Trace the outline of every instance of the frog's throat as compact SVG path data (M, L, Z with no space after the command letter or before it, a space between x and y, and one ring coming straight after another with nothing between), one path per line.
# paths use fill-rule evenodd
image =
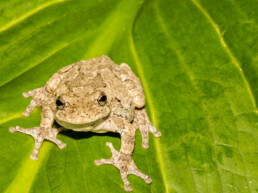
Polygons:
M91 122L83 123L77 123L79 124L71 123L67 122L56 118L55 120L56 120L58 124L59 124L67 129L69 129L77 131L81 131L88 130L88 131L92 130L98 125L107 119L107 117L105 117Z

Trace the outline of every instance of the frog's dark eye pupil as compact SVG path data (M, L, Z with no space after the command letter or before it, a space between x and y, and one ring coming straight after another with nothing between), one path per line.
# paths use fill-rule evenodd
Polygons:
M107 96L103 94L98 101L98 102L100 106L104 106L107 102Z
M64 104L59 100L60 99L56 100L56 105L58 106L62 106Z
M105 95L101 97L100 100L101 102L105 102L107 99L107 97Z
M62 110L64 109L65 103L64 103L59 99L56 100L57 109Z

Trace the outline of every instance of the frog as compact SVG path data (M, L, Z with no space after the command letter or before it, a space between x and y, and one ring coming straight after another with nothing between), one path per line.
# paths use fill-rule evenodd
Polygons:
M57 138L57 134L68 129L79 132L89 132L101 133L112 132L120 134L121 138L121 147L119 151L114 148L112 143L108 142L106 144L109 148L112 154L111 159L105 159L95 160L95 165L110 164L119 169L124 186L125 191L133 191L127 176L133 174L141 178L148 184L152 182L151 178L139 170L132 158L135 142L136 131L139 129L142 137L142 147L146 149L149 148L149 133L153 133L154 137L160 137L161 133L153 125L149 119L146 109L145 97L142 85L140 79L137 77L128 64L124 63L118 65L105 55L87 60L82 60L64 67L55 73L42 87L23 93L24 98L33 97L23 114L25 117L29 117L34 108L38 106L42 109L41 115L41 119L39 127L25 128L18 126L8 128L10 132L19 132L24 133L33 137L35 141L35 145L30 157L32 160L38 160L38 156L42 143L46 140L53 142L61 149L65 148L66 144ZM55 121L62 127L59 128L52 127Z

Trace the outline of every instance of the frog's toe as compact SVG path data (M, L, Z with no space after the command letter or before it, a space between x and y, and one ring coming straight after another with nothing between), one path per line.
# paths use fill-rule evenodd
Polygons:
M59 140L55 137L51 137L50 139L50 137L46 137L47 140L51 141L57 145L59 149L64 149L66 146L66 144Z
M150 148L149 147L149 130L147 126L143 125L144 126L140 126L139 129L142 136L142 147L146 149Z
M128 192L130 192L134 189L129 185L131 184L127 185L124 185L124 189Z
M59 149L64 149L66 146L66 144L59 140L57 141L59 141L58 144L57 144Z
M33 151L30 156L30 158L34 160L38 160L38 154L42 144L44 140L44 138L40 136L36 136L38 137L34 137L35 141L35 145Z
M142 147L146 149L149 148L149 134L150 132L154 134L153 135L156 137L160 137L161 136L161 132L160 132L151 124L145 124L147 125L143 125L139 126L139 129L141 133L142 137Z
M25 91L22 95L26 98L33 96L35 96L37 94L42 92L43 88L44 87L39 87L41 88L37 88L33 90L26 92Z
M99 160L95 160L94 164L95 162L95 165L99 166L105 164L114 164L114 161L111 159L101 159Z
M17 131L16 127L10 127L9 130L12 134L13 133ZM18 126L17 125L17 127L18 127Z
M37 159L38 161L39 156L38 158L38 154L32 153L30 156L31 159L36 161Z
M35 134L37 133L33 130L36 128L25 129L19 126L15 126L17 127L10 127L9 130L11 133L18 132L24 133L30 135Z
M28 97L33 96L29 94L30 90L29 92L24 92L22 95L26 98L30 98Z
M110 149L112 153L113 154L111 159L105 159L95 160L95 164L98 166L105 164L113 164L114 166L114 156L117 156L118 153L114 148L112 144L113 143L107 142L106 144Z
M161 136L161 132L158 131L151 123L149 119L145 108L141 109L139 109L135 111L135 117L133 123L137 129L138 128L140 130L142 137L142 147L146 149L149 148L149 135L150 131L155 137L159 137Z
M134 168L131 173L132 174L133 174L141 178L148 184L152 183L152 179L150 177L138 170L138 168Z
M30 116L31 113L34 108L39 105L39 102L35 101L37 100L32 99L30 103L27 107L25 111L23 113L24 116L26 117Z
M46 134L45 139L49 140L50 141L51 141L57 145L59 149L64 149L66 146L66 144L61 141L60 140L56 138L58 133L64 130L64 128L60 127L62 128L52 128L52 129L48 131L47 136Z
M127 174L125 173L121 173L121 176L124 183L124 189L129 192L131 192L133 189L130 184L130 183L127 178Z
M106 143L106 144L110 149L113 155L113 156L117 156L118 155L118 151L116 150L115 149L112 144L113 143L107 142Z
M26 109L23 113L24 116L27 117L31 114L32 110L37 106L41 106L42 105L42 101L44 100L46 96L46 92L43 87L35 89L34 90L23 93L23 95L25 98L32 97L33 97L33 98L30 103Z
M160 137L162 135L161 132L159 132L152 124L150 127L150 132L152 132L155 137Z

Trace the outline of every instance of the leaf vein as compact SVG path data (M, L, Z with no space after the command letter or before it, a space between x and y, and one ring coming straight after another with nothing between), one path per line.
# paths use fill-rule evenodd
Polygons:
M17 45L24 42L26 40L30 40L35 35L43 29L48 26L51 25L56 22L63 18L66 15L56 18L53 20L43 24L44 25L40 25L39 27L32 31L28 34L26 34L26 36L14 42L8 43L8 47L4 48L6 49L1 50L1 56L3 56L11 49Z
M68 43L66 43L54 50L40 60L40 61L25 69L18 74L13 77L5 82L3 82L0 86L1 87L6 84L10 82L21 75L34 68L54 55L58 53L64 49L68 47L72 44L76 42L85 38L87 36L85 35L72 41Z
M213 20L211 17L203 7L195 0L191 0L192 2L205 17L209 22L214 29L217 34L219 39L222 46L226 51L229 56L232 62L238 70L244 82L251 99L251 100L256 111L257 111L257 108L254 96L251 89L249 84L245 76L241 67L241 65L235 57L229 48L224 40L223 36L218 26Z
M154 126L157 127L158 124L156 119L155 112L156 111L151 100L151 95L148 86L144 77L143 71L141 66L142 66L140 61L138 57L136 52L133 38L133 34L131 34L130 39L130 45L137 69L142 82L142 84L145 90L146 101L148 101L148 104L150 108L152 121ZM154 142L156 151L157 153L157 157L159 164L165 190L166 193L169 193L169 189L166 176L166 170L164 164L164 160L162 156L161 147L159 140L154 138Z
M156 15L159 21L160 21L161 27L164 32L165 36L168 38L170 45L172 49L176 54L180 62L185 70L186 73L195 90L198 91L198 89L194 82L194 80L193 76L188 68L185 64L183 56L172 46L173 44L173 40L169 33L164 25L163 20L163 19L160 14L157 8L155 6L155 9ZM204 117L205 119L209 127L208 127L210 131L213 143L214 149L214 153L216 156L216 150L215 146L213 133L208 120L207 119L205 115ZM223 184L221 179L221 175L220 173L218 164L216 158L214 158L215 160L217 171L218 173L221 186L221 191L224 192L223 189ZM200 101L199 102L200 106L203 110L203 107ZM193 180L194 182L194 179Z
M0 28L0 33L7 30L17 24L28 18L33 15L42 10L55 4L61 3L66 1L68 0L57 0L49 2L48 2L27 13L22 16L21 17L17 19L12 21L9 23L5 25Z

